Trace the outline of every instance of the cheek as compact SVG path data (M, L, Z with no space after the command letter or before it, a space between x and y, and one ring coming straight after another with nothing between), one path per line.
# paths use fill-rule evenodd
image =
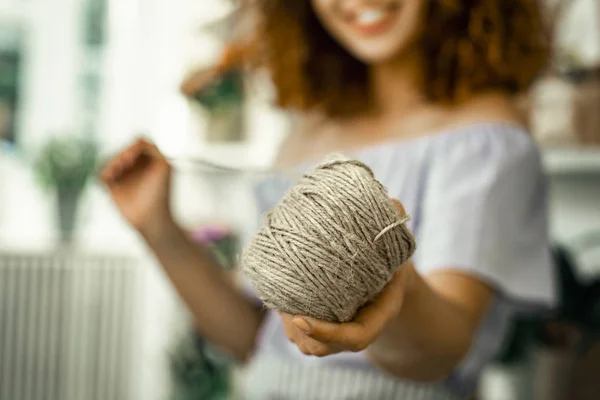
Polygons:
M336 0L310 0L313 11L319 20L324 21L328 20L331 15L333 15L336 5Z
M338 40L340 39L340 32L342 21L339 19L341 18L337 9L337 0L311 0L313 12L320 23L327 32Z

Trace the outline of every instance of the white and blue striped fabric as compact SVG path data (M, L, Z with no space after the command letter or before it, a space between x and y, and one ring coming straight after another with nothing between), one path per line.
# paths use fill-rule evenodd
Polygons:
M419 385L390 378L377 371L361 353L344 353L322 358L306 357L287 338L276 313L269 313L259 335L256 354L248 369L245 392L249 399L287 399L291 400L326 399L382 399L435 400L464 398L474 389L481 371L499 350L505 337L509 320L521 307L548 307L554 304L556 295L553 280L548 224L546 183L537 146L526 132L514 125L490 123L475 125L416 140L392 142L347 154L364 162L372 168L376 176L387 188L391 197L399 199L411 215L411 227L417 239L418 248L412 260L423 275L445 267L462 270L485 281L497 289L498 294L467 356L448 379L434 385ZM261 214L273 207L293 182L273 176L256 186L256 194Z
M418 400L460 400L457 396L448 391L442 384L429 385L406 382L402 382L377 372L350 368L339 367L333 368L326 365L316 365L286 362L276 356L265 354L261 354L251 365L247 373L245 390L241 397L245 400L362 400L393 400L397 399Z

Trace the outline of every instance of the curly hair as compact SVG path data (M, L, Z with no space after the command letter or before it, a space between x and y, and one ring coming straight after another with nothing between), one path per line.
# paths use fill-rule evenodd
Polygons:
M419 48L425 61L424 72L426 85L424 93L428 100L442 103L458 101L480 91L496 89L515 94L525 91L546 66L550 57L551 31L545 23L538 0L422 0L427 2L425 13L426 28L420 38ZM283 108L307 111L318 109L329 116L344 116L365 108L370 98L367 66L350 55L323 27L314 12L309 0L255 0L241 9L244 14L251 9L254 22L252 35L245 35L245 44L227 52L227 63L239 62L250 63L254 67L266 68L275 87L277 104Z

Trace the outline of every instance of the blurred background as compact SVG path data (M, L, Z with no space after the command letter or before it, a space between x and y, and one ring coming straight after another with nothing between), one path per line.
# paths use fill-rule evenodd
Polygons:
M236 2L224 0L44 0L0 0L0 400L213 399L236 390L230 361L190 332L188 317L157 266L136 235L120 217L93 176L103 161L142 133L154 140L166 155L180 159L201 158L241 168L267 168L290 124L289 117L270 106L271 87L258 76L247 81L238 70L215 77L208 72L217 61L234 26ZM543 147L544 164L551 183L552 234L557 246L557 279L561 278L563 312L538 349L541 398L600 398L600 392L585 375L599 368L600 304L596 279L600 279L600 3L596 0L566 0L556 18L558 30L554 66L522 101L531 129ZM199 242L212 242L217 260L226 268L234 264L241 233L249 229L256 217L248 175L210 170L199 165L183 164L176 169L174 207L178 219ZM534 320L515 324L515 339L482 380L481 399L517 399L512 391L532 376L525 373L524 350L537 327ZM559 389L577 387L585 397L554 397ZM560 0L547 0L553 8Z

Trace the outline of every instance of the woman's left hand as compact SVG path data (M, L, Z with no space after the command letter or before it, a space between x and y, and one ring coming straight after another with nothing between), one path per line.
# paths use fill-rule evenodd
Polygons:
M376 299L361 309L352 321L345 323L334 323L303 316L280 313L287 336L304 354L321 357L345 351L358 352L366 349L370 344L374 342L389 322L398 316L403 304L406 294L410 287L410 277L414 272L412 262L407 262L398 269L393 278L386 286Z

